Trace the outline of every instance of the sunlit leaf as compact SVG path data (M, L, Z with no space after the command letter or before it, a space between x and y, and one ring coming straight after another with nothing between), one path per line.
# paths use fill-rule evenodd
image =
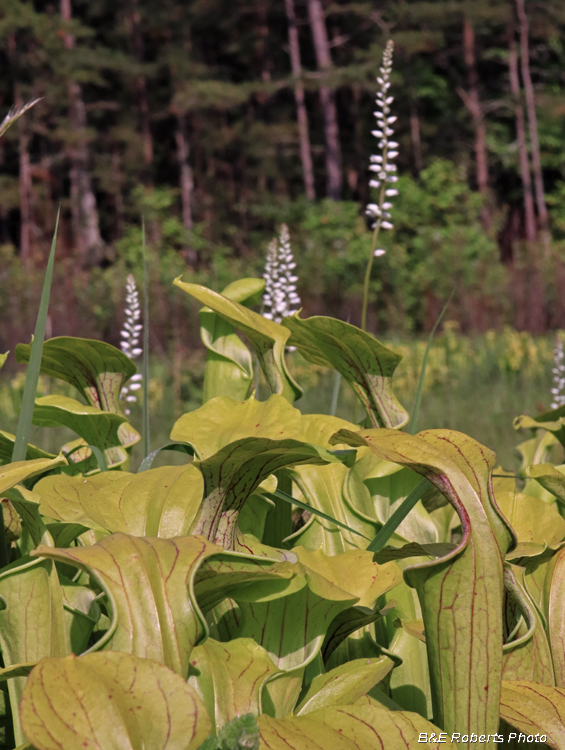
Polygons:
M364 695L386 676L394 666L394 662L385 656L375 659L362 659L349 662L315 678L312 682L306 694L294 713L298 715L304 715L321 708L332 706L342 706L354 704L360 697Z
M33 423L38 426L49 427L65 426L76 432L87 444L91 444L103 451L110 468L120 466L129 460L129 449L140 440L140 435L121 414L101 410L92 406L84 405L74 399L62 396L45 396L36 400L33 418ZM82 456L73 455L70 460L82 460ZM85 448L89 455L91 449ZM95 467L98 468L98 464L95 460Z
M278 720L262 714L258 721L261 732L262 747L266 750L318 750L325 748L336 750L405 750L413 750L425 734L427 750L453 747L458 747L451 740L450 736L443 735L441 740L437 740L441 730L417 714L408 712L392 711L372 705L331 707L317 710L304 716L290 717Z
M124 383L138 370L129 357L118 349L102 341L62 336L45 341L41 362L41 373L67 382L74 386L87 400L89 404L103 411L120 414L119 395ZM19 344L16 348L16 362L21 363L28 363L30 354L30 345Z
M0 430L0 465L3 465L12 461L11 460L15 439L15 435ZM29 443L28 444L26 454L26 460L32 460L40 458L49 459L55 458L55 455L45 451Z
M200 562L221 549L201 538L183 537L174 539L140 538L117 533L92 546L63 549L39 547L34 554L70 564L89 573L100 587L106 592L115 622L103 647L152 659L168 666L183 677L187 678L190 654L195 644L205 635L205 624L192 590L192 580Z
M506 629L512 627L514 634L511 641L504 645L503 680L529 680L548 685L555 685L555 679L550 646L544 628L544 624L534 602L528 594L525 579L525 570L519 566L507 565L505 570L506 606L506 616L512 615Z
M565 689L544 685L524 680L514 681L503 680L502 685L500 707L500 717L527 736L525 741L533 742L535 734L546 735L546 744L558 750L565 745Z
M565 406L560 406L559 408L545 412L533 418L526 415L522 415L514 419L514 429L518 430L528 428L532 430L545 430L550 433L563 445L565 445Z
M548 504L537 498L518 492L504 492L496 494L496 501L499 508L514 530L519 542L530 542L554 548L565 538L565 521L559 514L555 506ZM565 493L565 476L563 476L563 487Z
M302 391L289 374L285 361L285 347L290 334L287 329L231 300L202 286L181 282L180 277L174 280L174 284L211 309L232 326L242 332L246 337L257 356L271 393L282 395L291 402L302 396Z
M220 643L210 638L203 645L195 647L191 656L191 676L188 680L202 700L217 731L227 722L238 716L249 713L258 716L262 711L261 697L263 688L268 679L279 671L274 665L266 651L253 640L242 638L235 639L225 643Z
M392 387L392 377L401 357L385 347L372 336L348 323L330 317L313 317L303 320L296 314L283 319L283 325L292 332L291 343L299 350L302 355L315 364L336 369L351 386L366 409L375 427L400 428L408 422L408 414L395 397Z
M102 652L78 657L70 656L63 659L44 659L31 673L22 697L21 716L26 735L38 750L77 750L84 747L108 750L134 750L145 747L155 750L197 750L209 733L211 724L204 705L190 684L166 667L153 661L124 653Z
M557 498L561 503L565 503L565 476L562 471L549 463L530 466L525 470L528 477L535 480L545 489Z
M249 349L235 332L234 326L207 307L199 311L201 339L207 349L203 394L204 403L218 395L226 395L239 401L247 398L253 382L253 362ZM264 279L244 278L229 284L220 294L233 301L246 306L254 304L264 289L265 283Z
M238 515L246 500L269 475L285 467L300 464L325 464L338 462L338 459L325 449L296 440L274 440L256 437L237 440L220 449L217 453L201 462L195 462L204 477L204 499L191 529L191 533L197 534L220 544L226 549L234 549Z
M204 484L201 474L193 465L169 466L148 470L139 475L122 472L110 472L89 477L60 475L46 477L36 485L35 490L41 497L41 510L44 515L62 522L81 524L92 528L141 536L156 536L164 538L187 535L202 500Z
M40 659L50 656L66 656L70 650L70 643L64 616L63 595L54 563L50 560L32 559L24 557L0 571L0 647L5 667L29 663L37 663ZM9 680L8 685L13 718L16 743L21 744L26 739L21 729L18 708L26 678L18 677Z
M0 468L0 494L20 483L28 479L49 471L60 466L66 465L67 461L63 456L58 456L52 459L50 458L40 458L32 460L15 462Z
M379 429L346 434L342 429L334 438L335 443L367 444L378 458L406 466L423 475L443 493L458 513L462 527L462 539L456 548L442 557L406 568L404 577L410 585L417 589L422 608L430 665L434 718L448 732L463 731L495 734L498 727L498 700L502 663L502 622L503 562L508 548L516 542L511 530L492 501L489 489L490 476L495 465L495 454L466 435L448 430L428 430L413 436L393 430Z

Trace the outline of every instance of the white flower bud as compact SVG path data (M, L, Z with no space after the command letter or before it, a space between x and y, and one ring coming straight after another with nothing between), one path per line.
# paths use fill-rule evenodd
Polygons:
M385 195L388 197L398 196L399 192L397 189L391 188L385 190Z
M381 223L381 227L384 229L393 229L393 224L387 221L382 221Z
M374 251L374 255L375 257L379 257L385 254L387 252L383 249L377 249Z

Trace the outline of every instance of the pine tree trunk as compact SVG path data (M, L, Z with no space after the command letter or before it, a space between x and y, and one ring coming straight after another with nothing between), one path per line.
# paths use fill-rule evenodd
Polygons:
M151 171L154 155L154 146L150 118L150 112L146 78L142 75L138 75L135 82L135 90L140 116L140 120L143 148L144 169L143 182L148 185L152 184ZM142 64L144 60L144 44L141 26L141 15L139 9L139 0L130 0L127 15L130 38L130 48L138 64Z
M336 104L334 95L329 86L323 84L319 90L324 122L326 151L327 191L329 197L333 200L339 200L341 195L341 154ZM323 73L327 73L332 67L327 33L321 0L308 0L308 10L318 69Z
M530 168L527 146L524 113L522 105L518 67L518 57L515 36L515 29L513 19L508 28L509 60L509 74L511 91L514 104L514 109L516 121L516 130L521 178L523 187L526 239L531 242L536 240L536 227Z
M537 124L535 97L531 76L529 61L529 26L524 4L524 0L516 0L516 6L519 24L521 55L521 69L524 88L531 146L531 154L538 215L542 233L542 239L546 255L550 249L549 221L544 192L544 187Z
M20 257L24 268L29 268L31 261L31 238L32 222L31 201L32 181L29 148L30 142L30 138L27 132L25 123L20 120L19 127L19 194L21 225L20 242ZM21 105L16 99L16 107Z
M193 174L189 159L189 146L186 131L186 122L184 116L179 113L177 115L177 127L175 133L179 171L179 176L181 196L183 224L186 230L191 230L193 226L192 208L194 185ZM184 253L187 261L193 265L197 262L197 257L194 249L187 245L184 249Z
M80 264L84 267L92 265L99 261L103 245L99 227L99 217L89 169L89 158L88 147L84 134L86 127L86 113L80 85L71 79L68 86L70 105L70 118L76 140L69 151L71 162L70 176L71 188L71 206L74 235ZM72 19L71 0L61 0L61 17L66 23ZM67 32L64 36L65 47L70 51L74 48L74 37Z
M32 183L29 148L30 140L24 116L17 124L18 130L19 169L18 180L20 216L20 258L24 267L28 269L31 259L31 237L32 231L31 199ZM8 52L11 63L16 69L16 41L15 34L10 34L8 38ZM14 85L14 105L19 109L24 104L17 81Z
M488 162L486 146L486 131L483 112L479 97L479 83L475 52L475 38L473 25L466 15L463 20L463 37L464 59L467 72L469 91L466 95L460 92L472 118L475 132L475 151L477 188L483 197L484 201L481 218L483 227L486 231L490 227L491 219L488 204Z
M289 48L291 61L291 66L294 79L294 93L297 111L300 148L304 182L307 199L311 201L315 200L315 191L314 174L309 132L308 118L305 103L304 87L301 81L302 72L298 34L294 4L294 0L285 0L285 7L288 23Z
M125 217L125 210L123 194L122 190L124 181L123 178L120 154L117 146L113 149L111 165L112 175L113 199L115 215L114 233L114 239L121 237L124 231Z
M410 113L410 125L412 145L413 155L414 171L416 176L419 177L422 167L422 155L419 118L413 90L410 86L409 91Z

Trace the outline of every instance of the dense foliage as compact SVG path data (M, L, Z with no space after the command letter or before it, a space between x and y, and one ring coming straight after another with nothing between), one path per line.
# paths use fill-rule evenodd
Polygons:
M175 421L168 446L193 458L183 465L151 468L156 451L133 473L129 471L131 448L141 438L120 410L120 390L136 373L128 356L104 342L60 337L44 342L40 371L72 386L81 399L51 394L36 398L32 421L38 426L71 428L77 436L57 457L28 444L26 460L11 462L15 436L0 431L0 488L8 558L0 570L0 646L3 660L4 748L78 750L92 743L102 747L205 750L308 750L321 742L335 750L412 748L424 736L427 746L479 747L516 746L511 734L521 732L530 747L560 748L565 731L562 600L565 482L563 424L565 407L516 420L515 428L530 430L531 438L519 446L523 461L517 478L496 467L495 453L466 435L447 429L407 433L408 414L393 392L392 381L400 356L360 329L332 318L289 316L280 325L253 312L264 282L247 278L229 286L222 295L177 278L174 285L201 303L201 336L207 347L205 404ZM287 344L316 365L335 368L350 385L366 411L365 426L322 414L302 414L291 404L302 392L285 365ZM260 364L271 394L263 402L248 394L253 385L252 358L235 330L242 332ZM15 358L26 363L39 351L35 345L18 345ZM391 521L408 502L414 507L403 520Z
M562 261L565 210L563 162L563 5L557 0L526 4L529 48L524 58L518 2L509 0L445 0L374 3L259 0L253 4L220 0L154 3L144 0L43 3L9 0L0 9L0 57L5 74L0 85L0 99L5 109L36 96L45 97L2 141L0 194L1 304L13 311L1 338L10 346L31 332L25 300L36 293L35 265L45 256L57 202L61 201L63 251L56 282L58 305L51 312L56 334L98 335L117 342L119 329L115 312L127 272L139 269L139 215L144 212L154 256L153 336L165 347L182 339L178 305L164 280L189 268L193 280L219 289L243 274L260 274L270 237L283 220L289 225L298 263L300 292L308 313L331 310L344 320L359 321L359 281L370 243L362 211L369 199L368 170L377 68L387 36L396 42L392 78L401 193L394 209L395 236L386 238L388 253L378 261L378 309L371 304L370 329L428 330L455 283L454 315L466 330L483 330L506 323L536 332L565 324L560 287L565 277ZM553 241L551 253L522 245L528 234L517 112L525 116L523 61L528 63L536 99L541 167ZM312 171L310 186L296 109L302 90ZM293 67L289 6L295 14L300 68ZM517 96L511 78L512 39L520 66ZM541 208L536 203L537 227L544 229ZM531 142L532 169L537 151Z

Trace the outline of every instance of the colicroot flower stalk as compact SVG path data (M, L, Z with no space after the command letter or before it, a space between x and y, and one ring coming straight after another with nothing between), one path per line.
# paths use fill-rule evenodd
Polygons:
M399 180L396 174L397 168L393 161L398 155L398 143L390 139L394 132L391 126L398 118L390 114L393 97L388 95L394 45L390 39L386 45L377 81L379 88L376 97L376 109L374 113L377 126L372 135L379 139L378 146L378 153L371 156L369 170L374 174L368 186L379 191L377 202L368 204L365 212L372 220L373 235L370 255L365 274L361 323L361 329L366 330L367 313L370 277L374 258L384 255L386 251L377 247L380 230L393 230L390 211L392 204L388 199L398 195L398 191L393 185Z

